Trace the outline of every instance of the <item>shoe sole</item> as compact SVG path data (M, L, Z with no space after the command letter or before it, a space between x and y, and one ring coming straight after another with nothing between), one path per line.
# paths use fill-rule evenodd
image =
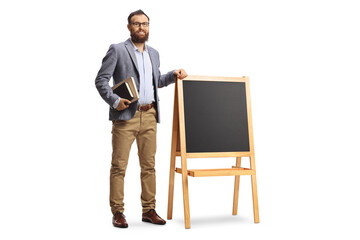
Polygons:
M142 221L145 222L146 222L159 225L165 225L166 223L167 222L163 223L154 223L151 221L147 219L143 218Z
M128 225L123 226L125 225L119 225L113 224L114 227L121 228L128 228Z

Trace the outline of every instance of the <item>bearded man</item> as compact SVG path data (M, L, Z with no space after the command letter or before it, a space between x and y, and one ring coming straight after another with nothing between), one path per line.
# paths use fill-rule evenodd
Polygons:
M155 170L156 137L157 125L160 121L160 113L158 92L158 88L163 87L175 82L176 78L181 79L185 78L187 75L183 69L173 70L162 76L159 69L160 64L158 51L145 44L149 36L149 18L141 9L129 14L127 27L130 32L130 38L124 42L111 45L106 55L103 59L102 64L95 81L96 88L101 96L110 107L109 114L109 118L112 122L112 158L110 174L110 204L113 215L112 223L115 227L126 228L128 224L123 213L124 211L124 179L131 147L132 143L136 140L141 171L141 187L142 221L162 225L166 223L162 218L158 216L155 210L156 179ZM129 77L133 77L139 92L139 100L132 103L128 100L120 97L113 92L109 84L110 79L113 78L114 85Z

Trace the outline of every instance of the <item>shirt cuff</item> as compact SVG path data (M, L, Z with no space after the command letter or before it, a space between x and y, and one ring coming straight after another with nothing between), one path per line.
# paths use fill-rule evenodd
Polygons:
M116 109L119 103L121 98L119 98L114 102L113 107L114 108Z

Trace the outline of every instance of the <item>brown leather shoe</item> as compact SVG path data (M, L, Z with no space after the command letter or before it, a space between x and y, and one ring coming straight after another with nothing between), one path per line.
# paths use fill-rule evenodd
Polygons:
M124 214L120 212L116 212L113 217L112 222L114 227L125 228L129 227L128 226L128 223L126 221L125 216Z
M165 225L166 223L167 222L160 217L159 217L154 209L152 209L147 212L142 214L142 221L145 222L149 222L155 224L161 225Z

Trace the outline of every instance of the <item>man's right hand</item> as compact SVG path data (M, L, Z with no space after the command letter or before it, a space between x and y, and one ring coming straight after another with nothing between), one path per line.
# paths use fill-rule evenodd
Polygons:
M124 98L121 98L119 103L117 107L116 106L116 110L121 111L128 108L131 103L130 101Z

